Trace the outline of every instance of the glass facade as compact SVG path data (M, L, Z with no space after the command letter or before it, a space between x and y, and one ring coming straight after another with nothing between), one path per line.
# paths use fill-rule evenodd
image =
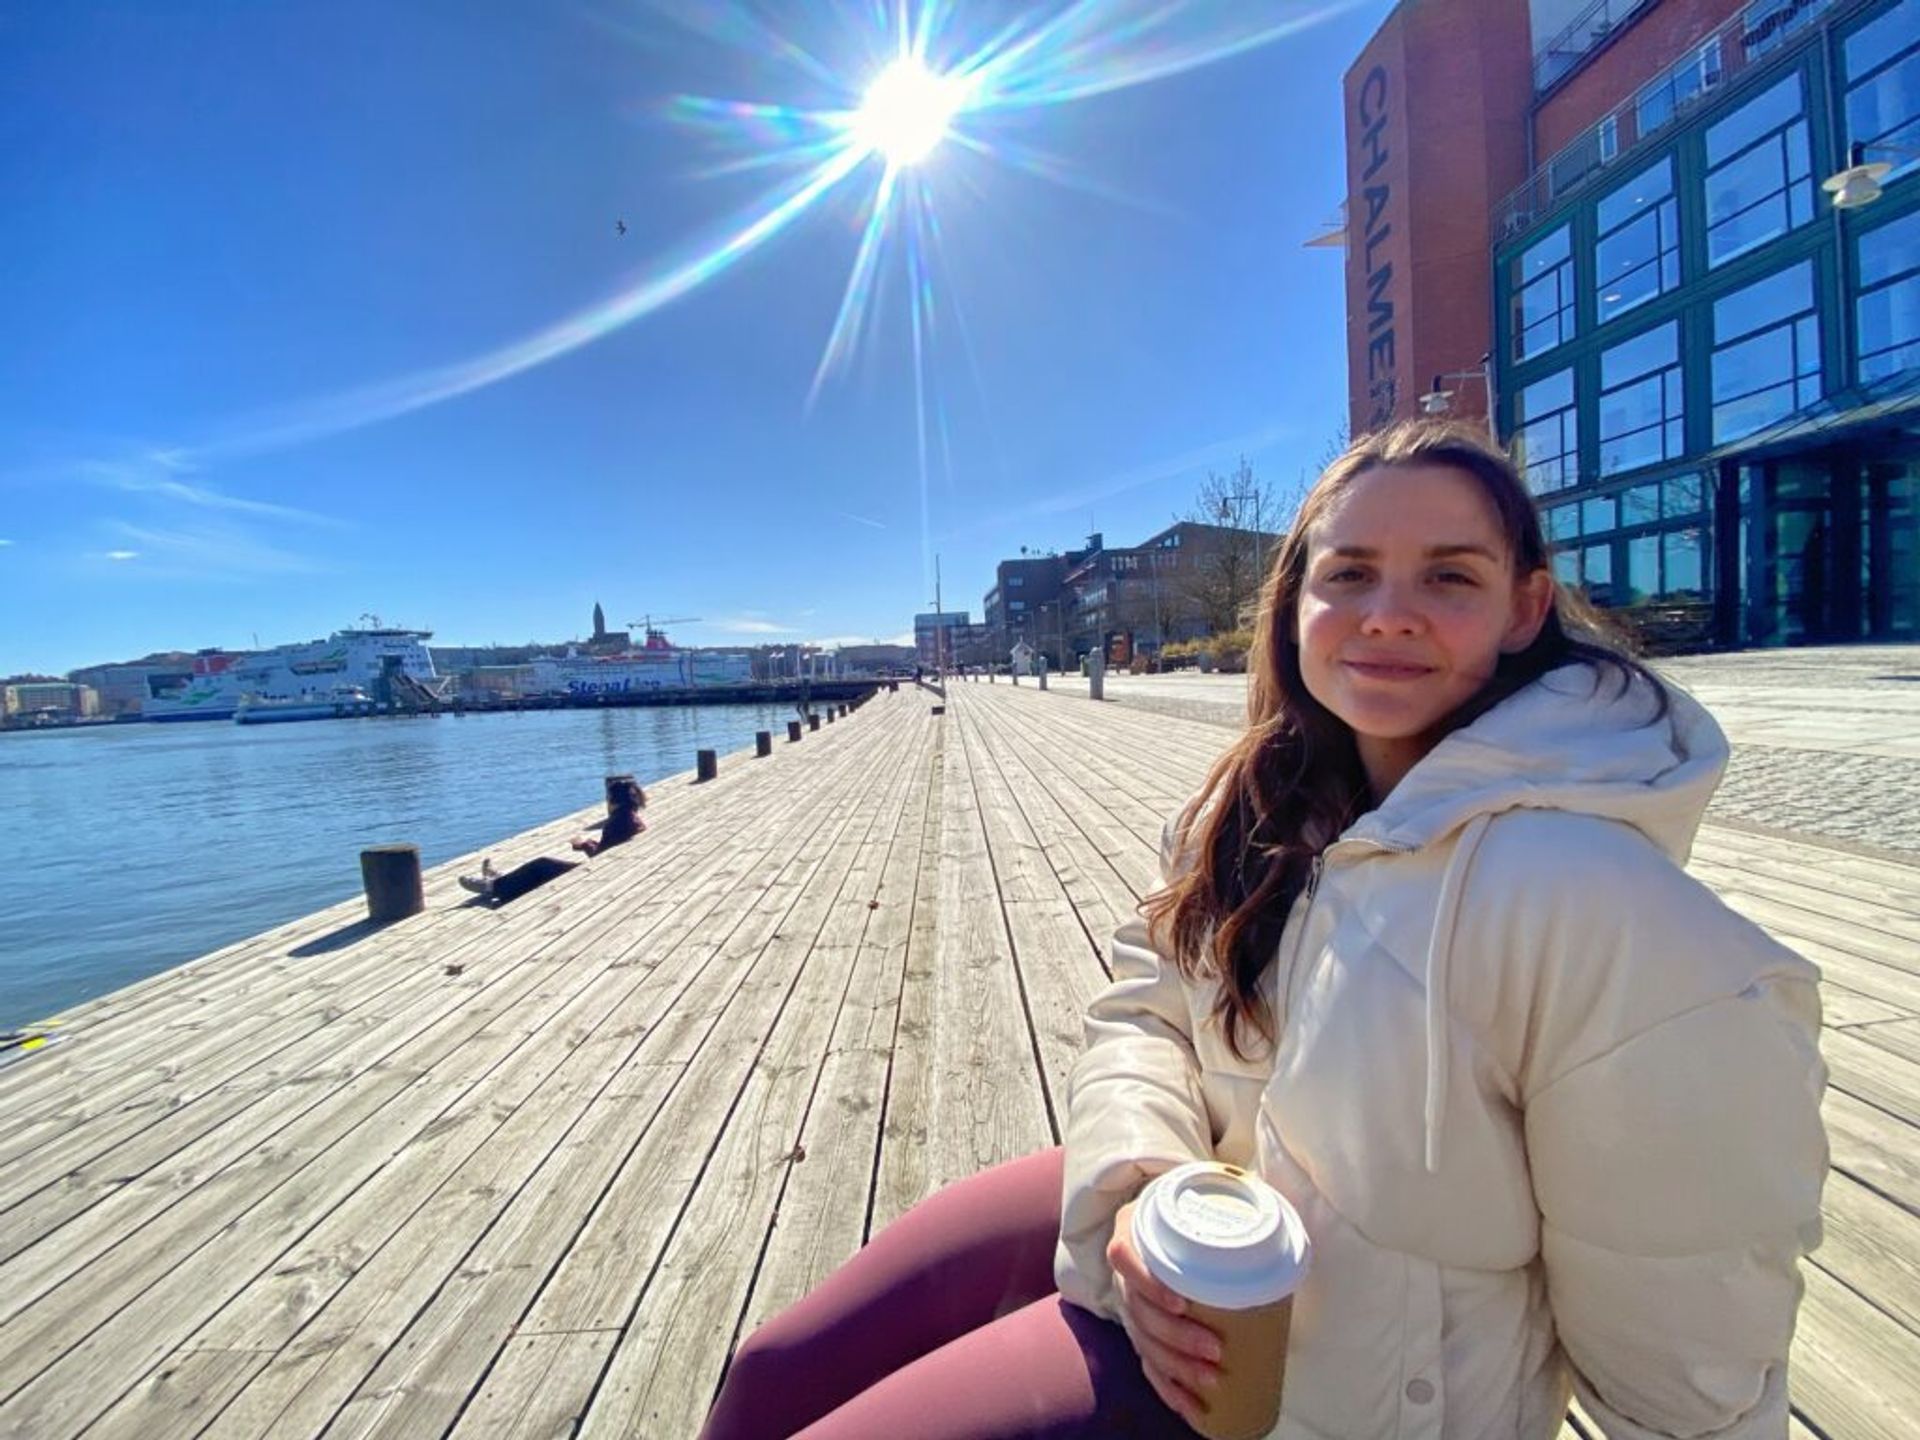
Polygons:
M1522 361L1543 353L1575 336L1574 268L1570 228L1563 227L1514 259L1512 274L1514 358Z
M1549 493L1578 483L1578 412L1573 371L1565 370L1524 388L1516 399L1517 428L1515 434L1516 454L1531 490L1536 494Z
M1676 458L1684 453L1684 389L1680 358L1678 322L1667 323L1601 353L1599 472L1606 476Z
M1673 162L1670 156L1646 170L1599 201L1595 211L1599 234L1595 251L1595 283L1598 318L1603 323L1680 286L1679 218L1674 188Z
M1899 175L1920 162L1920 0L1902 0L1848 36L1843 50L1846 75L1846 126L1848 141L1868 146L1868 159L1889 163Z
M1705 131L1707 238L1707 262L1711 267L1721 265L1811 220L1815 212L1809 127L1804 112L1804 80L1797 70Z
M1626 612L1647 636L1752 644L1797 644L1839 639L1920 639L1920 409L1902 409L1920 399L1920 178L1920 39L1920 0L1868 0L1806 9L1802 22L1769 30L1768 47L1688 93L1689 102L1623 146L1606 181L1582 187L1494 251L1500 417L1539 501L1558 579ZM1855 142L1899 147L1867 155L1892 167L1879 200L1837 213L1818 189Z
M1819 317L1816 308L1812 261L1804 261L1717 300L1713 308L1715 346L1712 357L1713 437L1715 445L1741 438L1817 402L1822 394Z
M1920 364L1920 212L1912 212L1862 233L1857 248L1856 354L1860 379L1864 382L1878 380Z

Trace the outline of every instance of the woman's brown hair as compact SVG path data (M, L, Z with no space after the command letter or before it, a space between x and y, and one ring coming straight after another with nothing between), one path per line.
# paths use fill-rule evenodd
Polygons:
M1534 502L1512 461L1475 432L1450 422L1405 422L1359 439L1324 471L1304 499L1264 583L1248 668L1248 728L1217 762L1175 824L1173 878L1141 905L1155 939L1189 979L1218 979L1217 1017L1235 1054L1249 1059L1248 1031L1271 1045L1274 1023L1257 990L1261 976L1276 955L1287 915L1306 886L1317 854L1374 803L1351 729L1310 694L1302 678L1295 623L1312 530L1360 476L1380 466L1447 466L1473 478L1487 498L1508 545L1516 580L1549 568L1549 552ZM1501 655L1489 683L1441 724L1440 735L1462 727L1550 670L1577 660L1616 674L1624 688L1637 675L1652 683L1664 715L1667 693L1584 598L1555 584L1551 608L1536 638L1522 651Z

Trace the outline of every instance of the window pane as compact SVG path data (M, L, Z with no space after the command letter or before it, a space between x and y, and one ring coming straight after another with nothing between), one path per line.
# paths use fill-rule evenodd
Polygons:
M1791 381L1796 376L1792 327L1781 326L1715 351L1712 367L1712 397L1716 404L1741 397L1771 386Z
M1783 189L1786 182L1786 159L1783 147L1776 141L1754 148L1711 174L1706 183L1708 222L1717 223L1751 207L1757 202Z
M1862 296L1858 303L1858 343L1863 379L1874 379L1913 364L1913 347L1920 342L1920 275L1915 275Z
M1714 306L1715 344L1722 345L1813 308L1812 267L1810 261L1788 268L1721 299Z
M1751 144L1769 131L1779 128L1802 113L1802 89L1800 72L1795 71L1773 87L1708 129L1706 139L1707 157L1709 165L1716 165Z
M1670 322L1633 338L1604 352L1602 358L1602 388L1610 389L1627 381L1677 362L1678 354L1677 322Z
M1570 227L1563 227L1527 249L1515 262L1515 281L1522 284L1545 273L1570 256Z
M1717 265L1747 252L1787 232L1792 224L1784 194L1777 194L1752 208L1710 227L1708 234L1708 257L1710 265Z
M1586 500L1582 504L1582 531L1587 535L1602 534L1616 527L1614 497L1609 496Z
M1920 0L1903 0L1888 12L1853 33L1845 42L1846 69L1849 79L1858 79L1909 47L1920 42Z
M1704 583L1704 532L1696 527L1667 533L1663 538L1665 579L1663 592L1668 599L1704 598L1707 592Z
M1577 537L1579 533L1579 507L1576 503L1552 507L1546 513L1548 539L1556 542Z
M1862 234L1859 241L1859 276L1862 287L1876 285L1920 266L1920 210Z
M1597 203L1598 224L1601 231L1609 231L1673 193L1672 161L1670 157L1631 178Z
M1622 525L1629 526L1657 521L1660 516L1661 487L1657 484L1635 487L1624 492L1620 499Z
M1553 571L1557 581L1566 586L1576 586L1579 582L1580 560L1579 552L1556 552L1553 557Z
M1622 603L1631 604L1651 599L1660 592L1659 571L1660 537L1649 535L1627 541L1627 569Z
M1705 505L1705 483L1699 475L1684 475L1670 478L1664 482L1665 495L1664 499L1665 513L1669 517L1693 514L1703 509Z
M1572 406L1574 393L1573 372L1569 368L1526 387L1520 393L1518 399L1519 416L1523 421L1537 418L1550 412Z
M1755 392L1715 406L1713 412L1713 437L1716 444L1724 443L1753 433L1793 413L1796 408L1794 386L1788 381L1785 385Z
M1587 547L1582 553L1583 578L1589 595L1597 604L1613 604L1611 581L1612 577L1612 554L1610 545Z
M1868 143L1892 137L1898 141L1920 112L1920 52L1908 56L1850 91L1847 97L1848 128L1851 140ZM1903 169L1912 163L1911 157L1878 153L1868 158L1888 161Z

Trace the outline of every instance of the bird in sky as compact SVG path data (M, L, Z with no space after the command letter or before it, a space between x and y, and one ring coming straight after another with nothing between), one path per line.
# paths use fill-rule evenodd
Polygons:
M627 226L623 218L616 221L616 230L619 235L624 236L627 232Z

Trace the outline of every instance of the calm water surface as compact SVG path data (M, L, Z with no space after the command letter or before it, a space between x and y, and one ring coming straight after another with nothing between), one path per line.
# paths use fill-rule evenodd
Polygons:
M783 734L790 706L613 709L408 719L376 718L245 727L225 722L126 725L52 734L0 734L0 1029L31 1022L359 892L358 851L366 845L403 841L419 845L426 867L600 801L604 774L633 772L645 782L693 767L696 750L749 748L757 729Z

